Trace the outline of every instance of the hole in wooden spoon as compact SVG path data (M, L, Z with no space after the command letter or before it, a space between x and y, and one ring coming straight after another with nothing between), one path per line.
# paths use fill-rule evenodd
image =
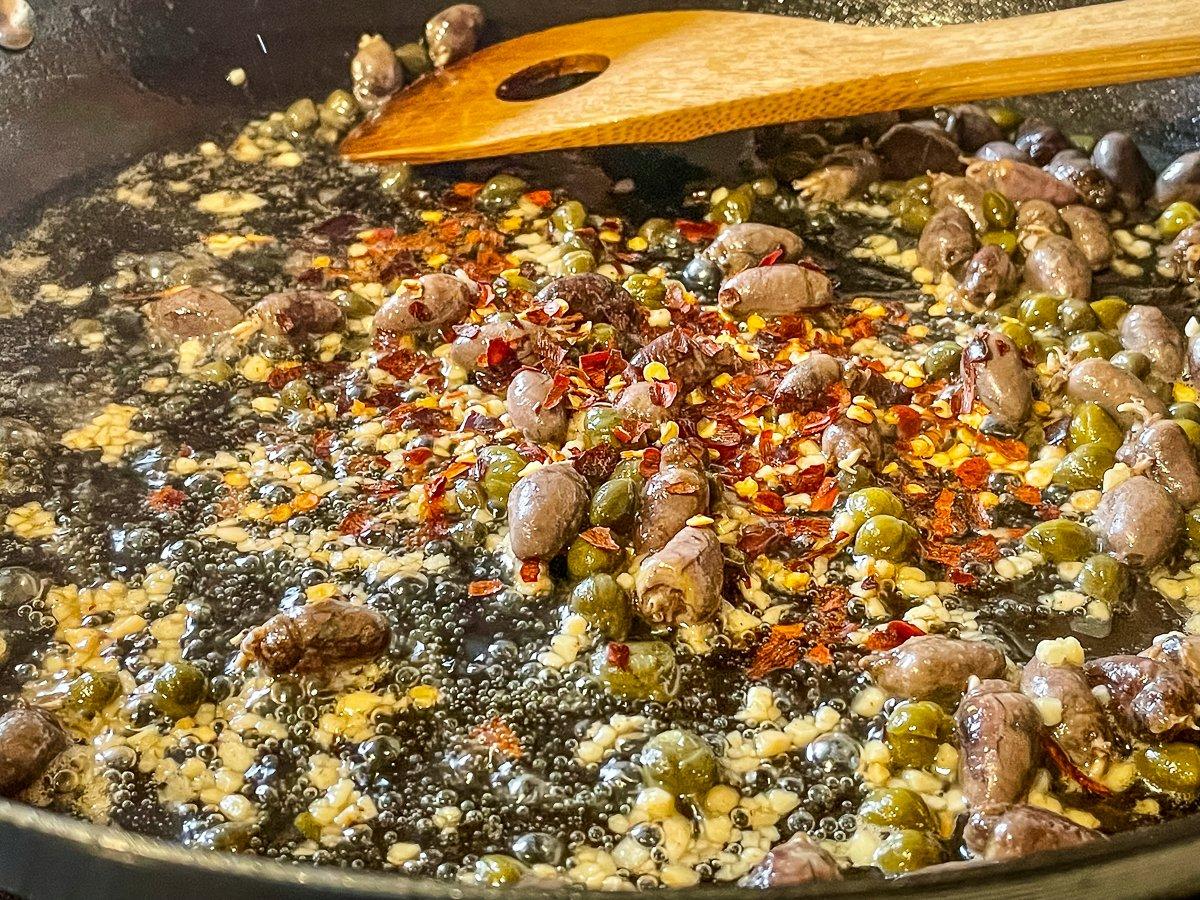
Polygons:
M566 92L593 79L606 70L610 63L609 57L597 54L583 54L557 58L532 65L510 76L497 87L496 96L502 100L515 102L530 101Z

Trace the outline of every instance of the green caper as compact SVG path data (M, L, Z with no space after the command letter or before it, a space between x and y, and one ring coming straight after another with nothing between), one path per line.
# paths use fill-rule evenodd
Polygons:
M1016 252L1018 245L1018 238L1016 232L1009 230L992 230L984 233L979 240L983 246L994 245L1000 247L1007 254L1011 256Z
M477 197L478 204L485 209L498 210L514 205L528 187L527 183L518 177L503 173L499 173L487 181Z
M255 832L255 827L251 823L222 822L206 829L196 836L190 845L201 849L222 852L243 852L248 849Z
M579 201L569 200L555 208L549 218L550 224L560 233L570 232L583 227L586 223L587 215L585 207Z
M1016 220L1016 209L1013 203L1004 195L995 191L985 191L983 197L983 209L986 222L993 229L1007 230L1012 228Z
M953 341L941 341L931 346L926 352L922 362L923 369L930 379L952 379L959 370L962 353L962 347Z
M1200 448L1200 424L1194 420L1185 418L1175 420L1185 433L1194 448Z
M525 866L515 858L507 855L493 854L483 854L475 864L475 880L480 884L492 887L515 884L520 881L526 871Z
M639 494L637 483L628 478L613 478L599 486L593 495L589 510L589 519L594 525L618 529L623 529L631 525L637 511Z
M778 181L770 175L765 175L754 179L749 185L756 196L765 197L770 197L776 194L779 188Z
M305 132L315 127L319 120L318 110L313 100L309 98L302 98L295 101L288 106L284 114L284 122L290 130L296 132Z
M1020 322L1030 328L1043 328L1054 327L1059 324L1059 311L1062 300L1058 297L1048 294L1031 294L1021 299L1018 314Z
M378 183L381 191L386 194L399 195L404 193L410 185L412 180L412 168L410 164L401 162L383 166L380 170Z
M164 665L153 678L151 692L155 704L161 713L172 719L178 719L193 715L206 696L208 686L206 677L200 669L191 663L182 661Z
M1172 742L1160 745L1146 747L1135 754L1135 764L1138 775L1151 787L1159 791L1172 794L1193 795L1200 791L1200 749L1193 744L1180 742Z
M569 274L582 274L592 272L596 267L596 260L593 254L588 250L576 250L564 254L561 259L563 271Z
M293 820L293 824L297 831L308 840L313 841L320 841L322 830L322 826L311 813L306 810L295 816Z
M1100 331L1085 331L1071 335L1066 345L1068 351L1074 359L1096 358L1107 359L1120 351L1121 347L1119 342L1110 334Z
M851 468L839 468L836 476L840 493L851 493L872 485L873 476L869 467L865 465L856 465Z
M1200 549L1200 507L1194 507L1185 512L1184 518L1185 534L1188 545L1193 549Z
M297 378L290 381L280 389L279 396L280 403L283 407L291 409L300 409L306 406L311 391L307 382L301 378Z
M747 184L728 191L722 199L713 203L710 209L710 216L713 221L724 222L730 224L738 224L749 220L753 212L754 202L754 192Z
M714 752L704 739L692 732L679 729L672 729L657 734L646 743L641 751L640 760L643 776L650 785L662 788L679 797L694 797L702 794L712 787L717 778L717 764Z
M1113 355L1109 361L1114 365L1126 371L1140 379L1145 379L1151 372L1152 364L1149 358L1144 354L1138 351L1122 350Z
M1068 298L1060 304L1058 317L1060 326L1065 333L1074 334L1095 330L1099 324L1099 320L1090 304L1082 299Z
M1185 419L1200 423L1200 406L1192 402L1177 402L1170 405L1169 409L1169 413L1171 417L1177 420Z
M889 715L885 725L885 731L888 737L918 737L936 740L945 740L949 735L951 721L941 706L933 701L923 700L919 701L911 700L898 703Z
M629 596L612 575L605 573L598 573L582 579L572 590L569 599L572 610L583 617L607 639L619 641L627 635L631 620Z
M663 308L666 295L666 290L660 278L644 274L636 273L627 277L623 283L625 289L642 307L653 310Z
M592 672L609 693L625 699L667 701L677 692L679 677L675 657L670 645L661 641L652 640L623 643L613 643L600 647L592 658Z
M1003 106L990 106L985 110L989 116L1002 131L1009 132L1019 126L1024 119L1024 115L1013 107Z
M483 489L491 501L502 503L506 502L509 493L520 477L519 473L526 465L525 461L516 450L505 446L496 445L484 448L478 455L484 472L481 482Z
M1200 220L1200 212L1195 205L1186 201L1176 201L1168 206L1160 215L1156 222L1156 226L1163 237L1168 240L1172 239L1186 228Z
M638 236L645 240L651 249L660 249L674 241L678 234L678 229L670 220L663 218L650 218L643 223L638 232Z
M447 529L447 535L454 544L462 549L469 550L482 546L488 535L488 530L486 526L472 518L468 518L456 522Z
M583 438L586 447L591 448L605 443L615 445L620 442L615 433L621 425L623 420L621 412L612 406L591 406L585 412L583 422Z
M580 536L574 540L568 549L567 558L568 571L573 578L579 579L600 572L611 571L620 561L623 555L621 551L608 550L594 545Z
M940 841L928 832L908 829L895 831L886 836L879 844L873 855L872 863L887 875L899 875L909 873L941 862L944 857L944 850Z
M1104 554L1095 554L1086 559L1075 580L1074 585L1077 590L1089 597L1111 604L1116 602L1123 596L1129 581L1128 571L1125 566L1114 558Z
M1068 447L1073 450L1089 444L1097 444L1115 452L1124 441L1124 432L1105 410L1096 403L1088 401L1079 404L1073 412L1067 435Z
M854 549L855 555L898 561L905 559L909 554L918 537L916 531L910 524L895 516L889 515L875 515L866 521L858 530L855 538Z
M909 234L919 235L936 212L930 204L925 199L908 194L904 194L893 204L893 208L902 229Z
M339 295L336 302L347 318L362 318L375 313L376 307L368 298L354 291L350 291Z
M329 94L319 110L319 117L321 122L328 127L338 130L343 130L352 125L359 112L358 103L350 92L343 89L336 89Z
M637 458L625 459L618 463L612 474L612 480L619 479L627 479L634 482L635 485L640 487L645 480L641 473L641 460Z
M195 379L210 383L223 383L233 376L233 369L225 362L219 360L203 364L195 369Z
M419 42L410 42L396 48L395 55L403 68L408 80L412 80L433 69L433 65L424 47Z
M1091 305L1101 326L1106 329L1114 329L1129 308L1129 304L1122 298L1109 295L1092 302Z
M592 346L601 347L607 347L612 345L617 339L616 329L608 323L591 323L591 329L588 340Z
M859 526L872 516L883 515L899 517L904 516L904 505L889 489L878 487L866 487L852 493L845 501L843 511L857 521Z
M936 822L924 800L918 792L907 788L878 788L870 791L859 807L858 816L860 820L874 826L893 829L909 829L921 831L935 831Z
M1037 345L1033 334L1028 328L1016 321L1007 318L998 324L997 329L1011 340L1018 350L1023 353L1031 350Z
M1115 454L1111 448L1098 443L1082 444L1067 454L1057 465L1053 471L1052 482L1075 491L1098 488L1102 485L1104 473L1115 464Z
M594 244L583 235L575 231L571 231L564 234L561 239L560 243L563 249L564 256L570 252L585 252L592 253Z
M933 179L928 175L920 175L911 178L904 182L903 192L927 200L931 198L933 187Z
M919 737L889 736L886 741L894 767L920 769L929 767L935 762L939 746L941 742L935 739Z
M1078 522L1066 519L1055 519L1037 524L1024 535L1023 540L1026 547L1039 553L1052 563L1080 560L1093 553L1095 546L1095 538L1090 529Z
M119 676L114 672L84 671L69 684L65 700L67 707L81 715L88 717L95 716L121 692L121 682Z

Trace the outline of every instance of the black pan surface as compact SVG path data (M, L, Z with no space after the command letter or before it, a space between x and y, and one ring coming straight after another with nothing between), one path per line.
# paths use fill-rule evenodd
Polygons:
M88 189L148 151L180 148L303 95L321 96L346 80L346 66L356 39L365 30L407 40L443 2L435 0L181 0L35 0L37 41L23 54L0 53L0 251L50 203ZM452 897L483 896L481 890L342 870L321 870L191 851L169 844L72 820L22 805L0 800L0 887L27 898L97 898ZM789 895L824 896L1150 897L1187 895L1200 890L1200 817L1124 835L1105 843L1019 862L891 883L853 882L786 891ZM1086 5L1078 0L592 0L486 0L489 42L587 17L686 7L741 9L870 24L931 25ZM1015 104L1057 118L1078 130L1126 129L1134 133L1155 165L1200 144L1200 79L1193 78L1023 98ZM748 135L732 134L684 145L608 149L589 153L583 170L599 166L613 179L635 174L642 189L668 196L702 173L719 174L734 165L748 145ZM553 157L521 161L548 181L563 173L562 159ZM243 89L232 88L223 78L234 67L244 67L250 79ZM707 888L690 891L696 897L731 897L733 889ZM113 221L105 236L119 242L121 225ZM1180 0L1181 14L1189 14L1191 4Z

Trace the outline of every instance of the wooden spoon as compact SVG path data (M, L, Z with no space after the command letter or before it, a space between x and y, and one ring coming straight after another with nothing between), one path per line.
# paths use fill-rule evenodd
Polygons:
M380 112L348 134L340 149L349 159L363 161L400 160L423 163L584 146L679 141L746 127L1181 75L1200 71L1200 18L1189 0L1121 0L1087 7L970 24L915 28L866 27L751 13L704 11L659 12L587 21L554 28L495 45L424 78L390 98ZM538 99L527 98L573 82L571 89Z

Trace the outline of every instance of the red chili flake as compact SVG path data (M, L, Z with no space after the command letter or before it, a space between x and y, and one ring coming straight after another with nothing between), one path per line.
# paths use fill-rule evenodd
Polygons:
M497 593L503 586L501 581L494 579L472 581L468 586L468 595L471 597L482 597L491 595Z
M783 476L781 480L788 491L792 493L806 493L811 494L820 489L825 477L826 468L824 464L815 464L789 476Z
M740 534L737 546L746 556L752 559L770 551L783 542L786 536L771 524L746 526Z
M471 432L491 435L500 430L502 426L499 420L476 410L471 410L465 417L459 430L463 432Z
M947 488L940 492L934 504L934 514L930 524L930 528L933 534L942 537L961 534L966 527L966 521L957 508L958 494Z
M525 193L524 198L540 207L544 207L548 205L552 202L552 193L548 190L536 190Z
M484 186L484 183L466 182L458 182L452 186L451 190L457 196L469 198L473 198L481 192Z
M539 580L541 569L540 560L535 558L522 561L519 574L523 582L528 583L535 583Z
M590 481L603 481L608 479L612 474L620 460L620 452L610 444L605 443L585 450L576 458L573 463L577 471Z
M833 661L832 653L826 645L822 643L814 646L805 654L805 659L819 665L830 665Z
M150 493L147 498L147 503L153 510L164 511L177 509L187 498L185 493L171 486L167 485Z
M759 266L764 267L775 265L784 255L784 248L778 247L761 259Z
M628 668L630 656L630 649L627 644L615 642L610 642L607 647L606 656L606 661L608 665L623 671Z
M654 426L648 421L639 419L627 419L613 429L613 436L622 443L627 444L635 443Z
M1049 733L1042 731L1041 736L1042 746L1046 756L1051 762L1060 775L1076 782L1085 792L1103 797L1109 797L1114 793L1108 786L1092 778L1080 769L1056 740Z
M1006 458L1013 461L1027 460L1029 456L1029 447L1021 441L1014 439L1002 439L982 435L976 440L990 446Z
M314 456L319 459L328 459L330 456L330 450L334 432L328 429L319 429L314 432L313 439L313 448Z
M500 338L494 338L488 341L486 353L486 362L489 367L494 367L499 365L514 355L513 349L508 342Z
M580 537L589 544L603 550L616 551L620 549L619 545L615 541L612 535L611 528L596 526L587 529L580 534Z
M289 367L278 367L273 369L268 376L267 381L267 385L273 390L277 391L292 381L297 379L303 376L304 371L302 366L291 366Z
M661 458L661 451L657 448L647 448L642 456L639 467L639 474L644 478L650 478L659 471Z
M493 717L490 721L473 729L470 733L470 738L476 743L498 751L512 759L519 759L523 754L519 738L512 728L499 717Z
M760 679L771 672L781 669L790 669L798 662L807 643L806 635L807 627L804 623L787 625L773 625L766 641L759 647L746 671L747 677L753 680Z
M868 636L864 646L872 652L879 652L889 650L902 644L911 637L923 635L926 633L920 628L902 620L893 620L882 629L874 631Z
M969 490L979 490L983 488L991 471L991 467L986 460L980 457L971 457L959 465L955 470L955 474L962 485Z
M549 457L544 449L537 445L524 442L514 448L523 459L528 462L534 461L539 462L546 462Z
M691 495L697 493L698 488L695 484L687 482L671 482L666 485L665 489L666 493L676 495Z
M579 363L584 372L590 374L600 372L604 372L607 368L609 361L614 357L614 352L610 349L605 349L587 353L580 357Z
M649 394L652 403L660 407L667 408L673 404L679 393L679 385L674 381L662 381L652 383Z
M570 378L565 374L560 372L554 375L550 389L541 403L536 406L538 410L550 409L558 405L566 396L571 384Z
M398 380L405 381L411 379L425 359L415 351L404 349L398 349L381 356L375 363L376 367L381 369Z
M754 499L755 504L773 512L783 512L785 506L783 498L778 494L772 491L761 490L756 493Z
M1020 502L1030 506L1038 506L1042 501L1042 497L1040 489L1033 485L1027 484L1021 484L1010 492Z
M404 451L403 456L406 463L412 466L419 466L425 463L433 456L433 452L430 448L422 447L419 447Z
M718 233L718 224L714 222L696 221L684 219L677 219L675 225L686 241L693 243L712 239Z
M826 477L818 491L812 498L810 505L810 510L819 512L832 509L838 497L839 489L837 479L833 477Z
M370 528L371 522L369 510L357 509L346 515L339 524L338 531L344 535L359 537L366 533Z

